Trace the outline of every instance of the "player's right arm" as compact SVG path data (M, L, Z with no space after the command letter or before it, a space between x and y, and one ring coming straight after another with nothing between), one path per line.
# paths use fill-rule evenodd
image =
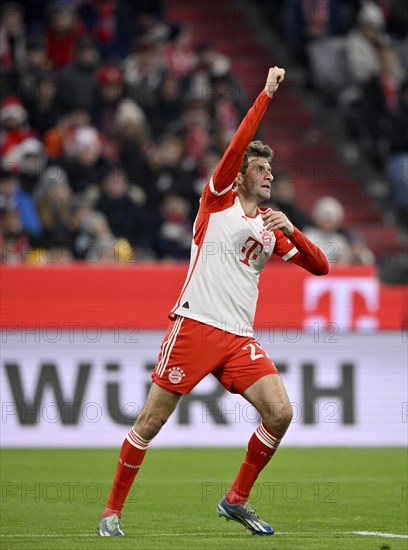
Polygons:
M225 193L231 189L241 166L246 148L251 141L266 110L271 99L285 76L285 70L276 66L269 69L264 89L259 95L252 106L248 111L237 130L231 142L215 170L210 182L210 190L213 195L219 196Z

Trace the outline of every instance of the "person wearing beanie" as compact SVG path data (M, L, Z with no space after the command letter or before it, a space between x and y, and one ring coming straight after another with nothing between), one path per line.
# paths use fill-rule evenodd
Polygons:
M0 123L2 127L0 141L0 153L4 164L11 163L15 163L17 151L15 150L25 139L36 136L35 131L28 126L28 114L18 97L12 96L7 96L0 105ZM16 165L13 169L17 169Z

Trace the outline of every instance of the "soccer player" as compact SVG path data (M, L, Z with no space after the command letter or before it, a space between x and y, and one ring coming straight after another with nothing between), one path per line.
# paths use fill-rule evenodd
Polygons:
M273 178L270 164L273 154L271 149L260 141L251 141L272 97L284 79L285 70L276 66L269 69L265 87L247 113L202 194L199 210L194 226L190 266L179 299L170 314L170 321L152 377L153 382L144 407L122 445L111 492L97 531L100 536L123 536L120 520L124 503L150 443L175 409L182 395L188 394L208 374L213 374L228 391L240 394L256 408L263 420L249 440L244 460L230 489L217 505L219 515L240 523L254 534L271 535L274 531L272 527L260 519L248 501L249 494L259 474L275 453L291 421L292 409L277 368L253 336L253 323L257 301L259 276L272 253L303 268L316 275L328 274L328 263L322 252L292 224L283 212L258 207L262 202L269 199Z

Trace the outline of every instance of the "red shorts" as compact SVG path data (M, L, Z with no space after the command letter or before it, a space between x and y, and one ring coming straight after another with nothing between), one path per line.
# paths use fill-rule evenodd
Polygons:
M187 394L208 374L212 373L229 392L242 394L249 386L262 377L269 374L278 374L277 368L260 345L251 337L239 336L188 318L178 316L170 324L162 344L158 360L151 378L157 385L170 392L180 394Z

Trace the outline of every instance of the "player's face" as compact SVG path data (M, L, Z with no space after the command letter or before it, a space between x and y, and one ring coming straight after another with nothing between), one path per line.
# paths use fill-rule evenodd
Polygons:
M248 167L245 173L242 177L242 183L243 189L248 198L255 199L258 204L270 198L271 192L271 185L273 178L271 171L271 167L268 161L264 158L250 157L248 160Z

